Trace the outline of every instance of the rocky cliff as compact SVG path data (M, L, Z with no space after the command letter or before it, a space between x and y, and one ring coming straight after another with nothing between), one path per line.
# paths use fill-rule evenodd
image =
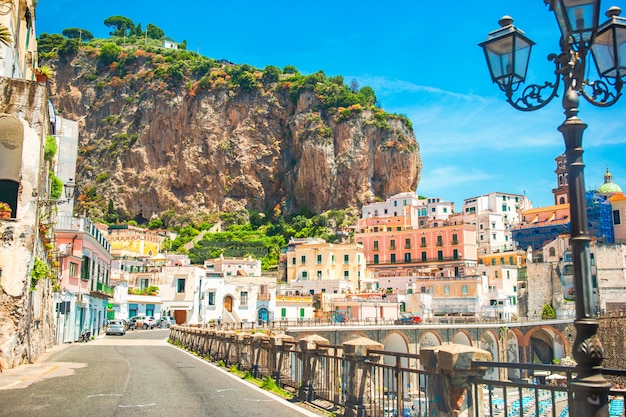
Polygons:
M355 103L344 107L329 99L334 94L346 94L342 79L330 81L321 73L308 77L208 60L196 65L191 52L126 48L105 61L98 47L82 47L75 53L45 60L55 70L50 84L55 108L66 119L81 120L77 182L80 194L78 210L98 216L113 201L116 211L126 218L141 216L148 219L171 208L178 214L233 210L244 208L262 211L275 210L290 213L303 209L318 213L325 210L354 207L404 191L415 190L419 181L421 166L419 147L407 118L386 113L373 105Z

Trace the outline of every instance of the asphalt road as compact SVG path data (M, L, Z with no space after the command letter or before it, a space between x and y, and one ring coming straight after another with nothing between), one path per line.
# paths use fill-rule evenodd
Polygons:
M170 330L137 330L122 336L104 336L90 342L66 345L40 363L0 374L4 381L0 386L0 416L40 416L44 417L65 416L227 416L257 416L288 417L320 415L264 391L219 368L164 342Z

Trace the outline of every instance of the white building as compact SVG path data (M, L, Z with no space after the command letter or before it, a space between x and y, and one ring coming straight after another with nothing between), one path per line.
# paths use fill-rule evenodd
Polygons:
M241 276L211 276L207 273L206 278L203 280L199 299L198 308L193 310L194 323L206 325L212 323L245 325L247 323L257 323L275 320L276 308L276 282L274 278Z
M512 226L519 224L522 218L521 212L532 207L532 203L523 195L494 192L492 193L470 198L464 200L463 208L464 222L477 226L477 244L479 254L486 254L514 249L510 230Z
M262 264L260 260L251 257L243 258L226 258L222 255L218 258L206 260L204 263L204 267L207 272L207 276L212 277L226 277L239 275L240 276L250 276L259 277L262 275L261 268Z

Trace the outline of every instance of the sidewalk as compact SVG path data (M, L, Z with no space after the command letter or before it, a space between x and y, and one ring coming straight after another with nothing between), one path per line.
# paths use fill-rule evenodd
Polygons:
M49 356L70 346L70 344L62 344L60 345L55 345L47 351L32 364L25 364L9 369L2 369L0 376L0 390L25 388L34 383L50 378L69 375L73 373L75 368L80 368L86 365L80 364L56 362L44 362Z

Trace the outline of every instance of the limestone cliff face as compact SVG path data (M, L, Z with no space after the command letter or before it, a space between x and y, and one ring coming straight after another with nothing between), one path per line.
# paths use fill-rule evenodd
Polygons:
M64 117L77 120L82 118L77 180L81 194L79 209L100 213L111 198L117 210L131 217L139 215L148 218L169 209L188 214L245 208L265 211L276 209L289 213L305 208L317 213L330 209L354 207L404 191L415 190L420 177L421 163L418 146L412 131L400 118L382 118L382 110L357 108L342 114L324 109L314 91L304 90L296 98L290 96L288 83L261 83L254 89L228 88L216 83L209 86L193 81L184 82L160 75L155 69L155 62L142 55L126 60L124 66L102 66L93 53L81 50L75 57L48 62L56 71L51 85L54 104Z

